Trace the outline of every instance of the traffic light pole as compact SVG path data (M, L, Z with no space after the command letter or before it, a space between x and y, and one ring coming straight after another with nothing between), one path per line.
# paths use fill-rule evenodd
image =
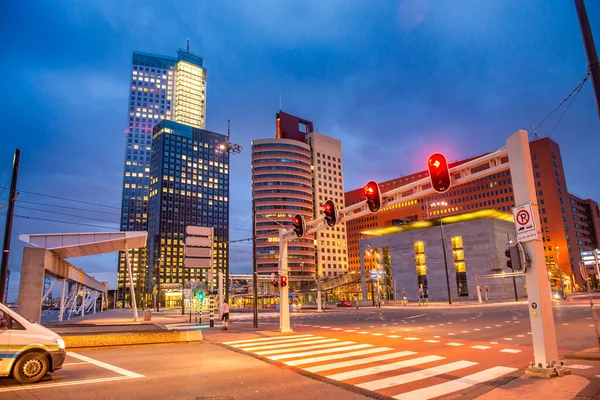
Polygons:
M545 262L543 245L541 239L525 241L521 244L531 260L531 266L525 274L527 287L531 328L533 344L535 367L543 369L542 373L550 374L547 369L551 368L559 361L553 313L552 308L551 291ZM537 203L529 143L527 132L521 129L507 139L507 146L515 201L516 205L531 203L533 212L532 218L537 218Z
M292 332L290 325L289 304L289 289L287 285L280 284L280 332ZM288 277L288 263L287 259L288 251L288 240L285 240L284 236L286 231L283 229L279 229L279 260L282 266L280 276Z

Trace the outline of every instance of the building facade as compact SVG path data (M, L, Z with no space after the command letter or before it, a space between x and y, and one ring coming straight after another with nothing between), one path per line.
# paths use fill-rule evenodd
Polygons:
M157 284L172 284L180 285L184 280L206 281L206 269L184 267L184 247L186 226L214 227L215 240L213 249L215 272L222 271L225 275L229 261L228 251L229 231L229 153L217 153L219 145L227 140L227 136L171 121L162 121L154 127L150 168L149 218L148 223L148 253L147 288L148 292Z
M198 128L204 128L205 120L206 80L206 71L201 57L181 48L177 53L177 57L162 56L138 52L133 52L130 81L127 122L125 132L126 148L125 152L120 231L147 231L148 205L151 143L153 128L160 120L174 120ZM144 248L132 252L131 258L135 284L138 289L145 286L147 259ZM120 252L118 271L118 299L123 302L128 292L129 283L126 277L124 254Z
M253 218L255 245L255 259L258 273L262 275L278 272L279 244L279 230L282 226L291 227L292 219L297 213L309 220L314 216L312 170L312 155L310 147L302 142L290 139L263 139L252 141L252 184ZM312 236L291 241L288 246L288 264L290 285L312 280L315 272L315 246Z
M315 132L312 132L306 135L306 140L312 151L315 218L319 218L322 211L322 205L328 200L332 200L338 209L343 209L344 203L343 167L341 141ZM346 228L345 223L340 223L333 227L321 230L316 235L316 257L319 267L319 274L323 277L335 277L348 272L348 259L346 239Z
M514 284L512 278L492 278L488 277L502 271L507 272L505 251L508 240L515 241L514 223L510 214L493 210L479 210L451 218L443 217L430 220L430 224L412 223L393 227L374 229L366 232L366 237L360 240L360 249L378 254L379 270L386 269L386 275L379 277L379 285L367 274L363 288L363 299L370 299L379 288L381 297L388 299L402 299L402 291L410 301L417 301L419 288L422 287L429 300L448 300L449 291L453 301L478 299L477 276L484 300L486 292L489 300L515 300L515 290L517 299L522 299L525 293L525 280L523 276L516 277ZM442 237L445 244L445 258L442 243ZM443 225L443 237L441 233L440 220ZM446 267L448 271L449 280L446 280Z
M530 142L530 147L539 211L539 220L544 242L546 265L559 267L562 274L570 277L571 290L582 284L581 276L577 273L580 250L592 249L600 243L597 229L598 213L597 204L590 200L582 200L568 193L565 174L558 144L547 137ZM364 230L401 224L407 220L415 221L491 208L500 211L509 212L515 206L509 165L507 156L502 162L506 165L506 170L488 175L471 182L453 187L446 193L432 195L392 207L384 207L379 213L351 221L347 225L348 233L349 265L351 270L358 270L360 266L360 253L358 243ZM380 183L381 191L385 192L408 184L428 176L427 170L421 172ZM345 193L346 206L357 203L365 198L362 188ZM365 261L367 269L373 266L374 260L368 257ZM451 167L471 160L473 158L450 164ZM486 166L472 168L476 172Z
M307 134L314 131L313 122L309 121L281 111L276 114L276 138L283 139L289 139L304 142Z

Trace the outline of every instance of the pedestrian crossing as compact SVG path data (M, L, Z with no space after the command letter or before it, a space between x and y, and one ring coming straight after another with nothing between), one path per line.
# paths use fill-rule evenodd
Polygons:
M256 338L224 342L225 345L313 373L318 374L327 378L379 393L392 398L406 400L424 400L446 395L495 379L518 369L505 366L482 366L477 362L469 360L449 360L447 352L436 354L424 354L422 348L417 351L403 350L329 337L307 334ZM481 351L490 346L473 346Z

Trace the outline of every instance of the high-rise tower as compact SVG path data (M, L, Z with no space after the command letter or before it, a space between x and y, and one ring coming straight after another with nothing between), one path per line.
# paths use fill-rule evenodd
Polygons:
M121 231L147 231L151 141L153 128L160 120L171 120L201 129L205 128L206 86L206 70L203 66L203 58L184 49L179 49L176 57L163 56L137 52L133 53L130 82L127 123L125 133L126 144L122 200ZM135 285L138 290L145 287L147 260L144 248L133 251L132 264ZM118 272L118 300L123 301L128 292L128 283L125 272L124 254L120 252Z

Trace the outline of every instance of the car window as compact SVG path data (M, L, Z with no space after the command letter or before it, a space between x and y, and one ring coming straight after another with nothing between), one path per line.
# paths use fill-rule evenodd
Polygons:
M25 327L17 321L11 318L10 321L10 328L8 329L15 330L25 330Z

